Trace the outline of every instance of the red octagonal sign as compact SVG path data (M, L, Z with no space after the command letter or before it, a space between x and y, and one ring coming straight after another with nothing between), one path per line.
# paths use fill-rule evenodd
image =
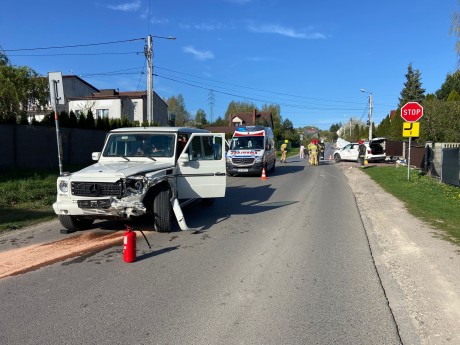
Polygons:
M423 115L423 108L419 103L415 102L407 102L401 109L401 117L407 122L417 122Z

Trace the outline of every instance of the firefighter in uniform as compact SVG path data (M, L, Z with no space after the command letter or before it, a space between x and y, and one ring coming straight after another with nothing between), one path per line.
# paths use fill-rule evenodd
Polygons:
M308 146L309 156L309 164L312 165L318 165L318 147L316 142L317 142L316 140L312 140Z
M280 161L281 163L285 163L286 161L287 152L288 144L288 140L286 139L283 144L282 144L280 148L281 150L281 157Z

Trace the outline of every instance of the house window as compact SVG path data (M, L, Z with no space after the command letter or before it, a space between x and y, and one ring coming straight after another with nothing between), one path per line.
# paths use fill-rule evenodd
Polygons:
M96 109L96 114L97 118L109 117L109 109Z

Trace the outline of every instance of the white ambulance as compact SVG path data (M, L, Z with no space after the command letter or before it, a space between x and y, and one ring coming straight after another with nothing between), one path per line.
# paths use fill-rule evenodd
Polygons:
M236 129L231 140L229 149L226 156L226 160L227 174L232 175L261 175L263 167L267 172L274 172L276 163L276 150L273 131L270 127L256 126L243 126Z

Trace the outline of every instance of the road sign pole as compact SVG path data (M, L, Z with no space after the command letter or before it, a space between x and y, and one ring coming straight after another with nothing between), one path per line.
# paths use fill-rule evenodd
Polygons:
M56 131L57 142L58 156L60 176L63 172L62 165L62 142L59 130L59 125L58 104L64 105L65 103L62 76L61 72L49 72L48 75L50 96L50 100L53 106L54 110Z
M59 118L56 99L58 95L58 91L57 84L60 80L53 80L54 93L55 97L53 97L53 103L55 119L56 132L57 142L58 155L59 167L60 174L61 176L63 172L62 161L62 143L60 135L59 126Z
M409 144L408 151L407 168L408 166L407 175L407 179L409 182L410 178L410 166L411 150L411 137L409 137Z

